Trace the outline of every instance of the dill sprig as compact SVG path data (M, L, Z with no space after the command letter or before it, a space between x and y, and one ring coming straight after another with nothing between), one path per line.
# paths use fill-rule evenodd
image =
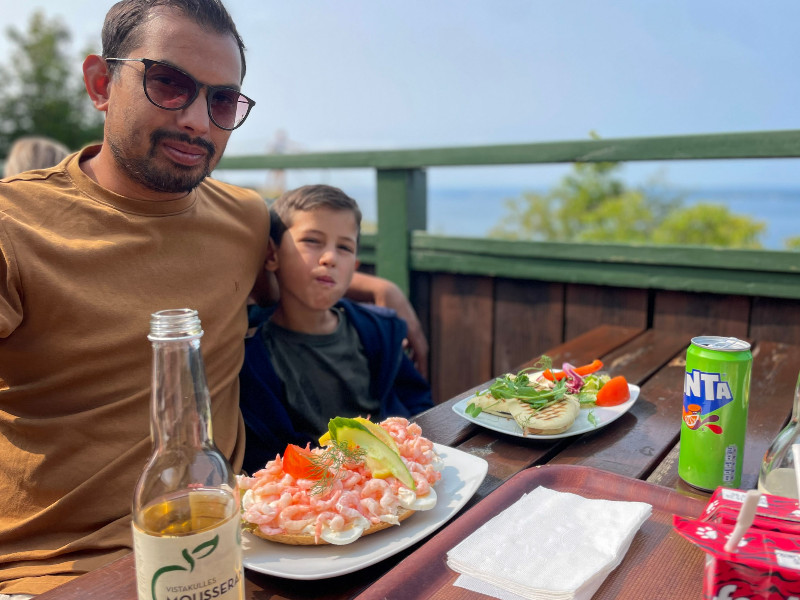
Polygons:
M344 477L344 469L355 466L364 462L365 450L357 446L351 446L346 442L331 439L328 445L323 448L321 452L309 457L313 471L313 478L316 482L309 492L313 495L321 495L329 491L335 481Z

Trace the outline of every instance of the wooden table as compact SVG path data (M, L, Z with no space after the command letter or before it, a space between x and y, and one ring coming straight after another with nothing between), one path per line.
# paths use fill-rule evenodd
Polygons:
M451 411L454 404L486 386L480 385L416 417L425 435L432 440L485 458L489 464L488 474L465 508L439 533L393 557L356 572L338 577L309 581L289 580L247 571L246 598L264 600L339 599L361 597L407 598L407 594L394 585L398 578L406 577L409 566L426 560L426 545L447 543L447 535L457 535L457 523L487 517L491 502L481 503L501 485L518 475L509 485L521 485L536 472L528 468L547 464L541 471L596 479L596 468L607 475L619 488L654 490L653 483L664 487L674 505L675 498L684 498L684 506L699 506L709 496L684 484L677 476L677 455L682 402L685 355L689 339L666 331L646 330L614 326L601 326L546 352L557 366L565 361L580 365L600 357L611 374L622 374L642 391L632 409L609 426L577 437L545 441L525 439L491 431L468 422ZM747 439L745 448L742 489L754 488L764 451L784 425L791 412L794 389L800 367L800 347L750 339L754 357ZM95 598L136 599L132 555L128 556L38 597L39 600L90 600ZM644 597L636 582L626 582L624 589L609 588L608 597ZM449 585L451 592L441 589L430 598L486 598ZM551 469L551 465L590 467L588 470ZM493 498L509 494L507 486Z

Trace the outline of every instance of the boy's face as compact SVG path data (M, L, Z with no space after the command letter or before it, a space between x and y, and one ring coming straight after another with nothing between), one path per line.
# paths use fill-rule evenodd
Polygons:
M357 265L356 257L358 229L354 214L348 210L334 210L326 208L319 208L312 211L297 211L292 214L292 224L284 233L280 245L266 263L266 268L275 272L279 284L281 305L290 303L314 310L328 310L346 293Z

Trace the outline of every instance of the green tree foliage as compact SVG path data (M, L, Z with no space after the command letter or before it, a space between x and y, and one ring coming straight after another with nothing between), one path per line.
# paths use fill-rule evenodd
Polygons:
M791 251L800 251L800 237L796 236L792 236L784 240L784 249Z
M6 156L11 143L19 137L26 135L43 135L58 140L71 149L77 149L90 142L102 140L103 116L94 109L85 91L79 66L81 60L69 58L63 48L70 43L70 32L58 19L47 20L41 12L35 12L25 33L11 27L5 31L14 48L7 64L0 65L0 80L4 81L0 89L0 156Z
M552 190L544 194L530 193L506 201L507 212L489 233L490 237L515 240L705 245L744 248L761 248L760 239L766 228L765 224L730 212L726 207L714 204L702 203L683 208L681 199L651 190L631 188L615 175L620 167L619 163L577 163L571 172Z
M734 214L723 204L701 203L693 206L684 208L669 215L653 232L653 242L657 244L706 245L754 249L761 248L760 238L767 226L762 222L754 222L750 217Z

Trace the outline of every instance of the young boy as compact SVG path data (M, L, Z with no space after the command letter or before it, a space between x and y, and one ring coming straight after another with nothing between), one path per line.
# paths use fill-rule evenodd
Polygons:
M371 416L374 421L391 416L408 417L433 406L429 387L402 349L407 325L390 310L353 303L342 298L358 265L356 255L360 231L361 213L356 202L340 189L325 185L309 185L283 194L271 207L270 243L265 268L276 276L281 298L271 315L246 342L244 363L240 376L242 411L246 428L245 472L253 473L284 451L288 443L313 445L327 429L329 419L336 417Z

